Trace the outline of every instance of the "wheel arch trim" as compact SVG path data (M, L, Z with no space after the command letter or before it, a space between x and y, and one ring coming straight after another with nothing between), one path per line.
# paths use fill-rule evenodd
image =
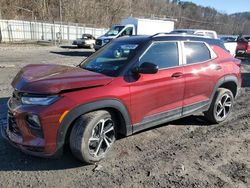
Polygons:
M215 86L210 97L210 102L209 100L210 105L208 106L210 106L217 90L218 90L218 88L224 84L230 82L234 82L236 84L237 88L236 93L237 91L240 86L240 84L237 77L234 75L227 75L221 78L217 81Z
M108 108L112 108L118 111L119 111L123 118L125 125L124 130L122 130L123 134L127 135L131 135L132 133L132 129L130 116L128 111L126 107L120 100L116 99L104 99L96 101L80 105L69 111L60 124L57 132L57 136L56 140L57 144L57 149L62 149L65 141L66 135L72 123L80 116L87 113L92 111L97 110Z

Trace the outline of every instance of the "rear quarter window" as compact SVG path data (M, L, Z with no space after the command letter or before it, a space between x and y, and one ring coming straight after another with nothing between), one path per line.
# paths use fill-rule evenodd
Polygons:
M211 55L210 51L206 45L205 43L197 42L184 42L184 53L186 57L186 64L191 64L198 63L210 60L211 59Z
M214 33L210 32L205 32L205 35L211 38L215 38L215 37Z

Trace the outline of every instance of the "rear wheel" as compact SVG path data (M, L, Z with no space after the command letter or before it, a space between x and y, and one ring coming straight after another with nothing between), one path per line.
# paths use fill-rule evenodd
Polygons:
M219 88L216 93L214 97L210 107L209 110L204 113L206 118L211 122L214 123L219 123L224 121L228 118L231 113L232 109L233 109L234 97L231 91L227 89L223 88Z
M100 110L83 115L79 118L76 121L71 132L70 139L70 147L74 156L84 162L89 163L94 163L99 161L104 158L108 152L111 148L116 138L115 126L116 124L115 118L113 116L110 112L104 110Z

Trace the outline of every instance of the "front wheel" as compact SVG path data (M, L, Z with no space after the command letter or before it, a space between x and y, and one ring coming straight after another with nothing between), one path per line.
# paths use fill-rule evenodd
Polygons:
M78 118L73 126L70 136L70 147L72 152L74 156L84 162L89 163L94 163L99 161L104 158L112 146L115 141L116 137L115 127L116 123L115 119L111 113L107 111L103 110L93 112L83 115Z
M233 108L234 101L234 97L231 91L227 89L223 88L219 88L216 93L213 99L210 107L209 110L204 113L206 118L211 122L214 123L219 123L225 121L229 116L230 115Z

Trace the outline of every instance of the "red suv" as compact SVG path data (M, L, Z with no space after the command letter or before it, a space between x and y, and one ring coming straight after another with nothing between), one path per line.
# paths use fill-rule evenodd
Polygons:
M199 112L203 112L208 120L214 123L218 123L226 120L232 110L234 101L241 84L240 67L240 61L232 57L225 49L221 41L197 36L161 34L163 35L123 37L115 40L85 60L77 67L46 64L35 64L26 66L17 74L12 83L14 90L13 94L8 103L9 108L8 115L8 125L3 127L3 135L16 147L29 154L40 156L57 156L62 153L65 143L69 143L72 153L79 159L88 163L94 163L104 158L110 149L118 135L130 135L136 132L186 116Z
M242 35L244 36L239 36L237 40L236 55L237 58L242 58L249 59L250 57L250 35Z

